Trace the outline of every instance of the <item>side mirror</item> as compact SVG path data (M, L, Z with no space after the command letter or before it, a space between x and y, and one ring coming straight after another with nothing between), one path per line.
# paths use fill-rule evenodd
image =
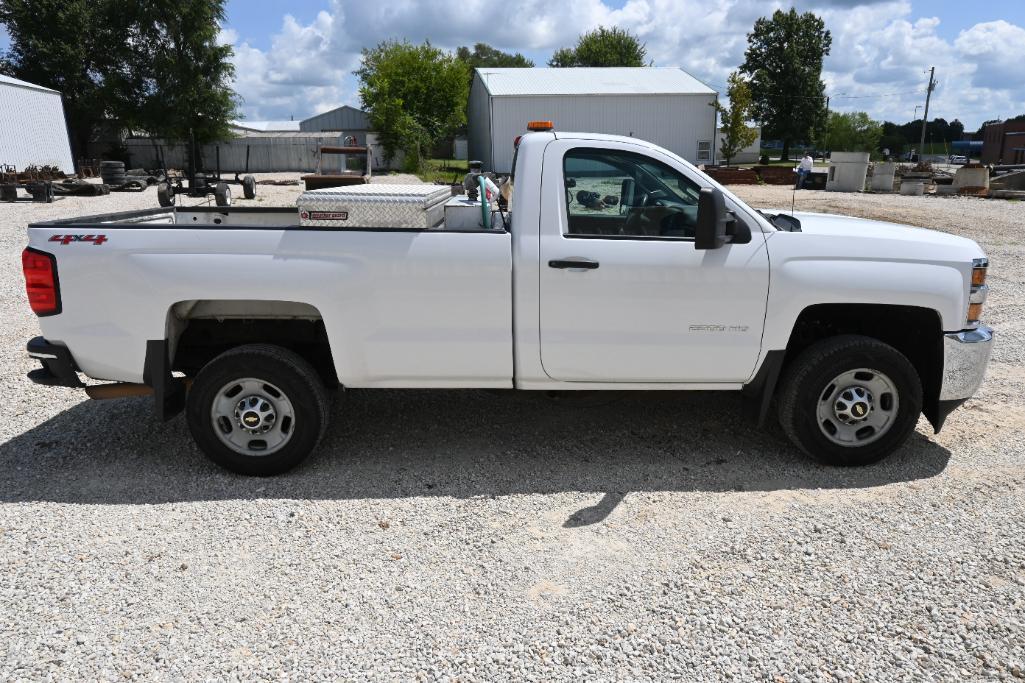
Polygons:
M750 242L751 238L750 228L743 222L738 220L734 214L726 209L724 196L720 190L715 188L701 188L698 200L698 208L695 232L695 249L703 250L720 248L728 242L740 244Z
M706 187L700 190L695 232L695 248L700 250L715 249L721 248L726 242L726 229L729 218L726 210L724 196L720 190Z

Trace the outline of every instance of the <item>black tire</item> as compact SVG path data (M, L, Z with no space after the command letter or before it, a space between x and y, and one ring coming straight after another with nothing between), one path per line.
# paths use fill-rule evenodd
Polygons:
M124 184L126 175L124 162L118 161L101 161L99 170L100 175L104 183L115 186Z
M197 444L212 461L229 470L246 476L269 476L282 473L295 467L313 451L325 432L329 419L329 403L325 387L314 368L304 359L292 351L273 345L255 344L236 347L216 357L200 370L190 388L187 400L186 416L190 430ZM280 392L289 403L294 419L288 439L277 451L264 455L246 454L230 446L219 434L225 434L224 427L214 416L215 402L223 400L221 392L227 385L247 378L253 378ZM246 439L241 421L229 425L229 433L237 429L241 439ZM229 395L227 390L223 395L230 401L242 394ZM281 409L280 401L275 409Z
M255 178L251 175L245 175L242 180L242 185L244 197L247 199L254 199L256 195L256 183Z
M870 337L854 335L843 335L820 341L802 352L785 369L778 396L779 420L784 432L797 447L820 462L837 466L861 466L879 461L903 445L915 428L922 409L922 386L918 373L908 359L893 347ZM888 399L892 416L884 429L860 428L868 433L862 437L855 421L854 427L844 427L838 417L819 421L820 405L827 414L834 404L839 408L839 397L828 399L831 391L840 392L844 389L831 382L844 373L863 369L868 371L857 376L867 382L886 380L894 390L873 398L870 409L863 416L867 423L870 411L883 411ZM831 429L835 432L838 426L854 432L866 441L862 444L842 445L825 433Z
M157 188L157 194L158 202L161 207L171 207L175 205L176 198L173 186L167 183L160 183Z
M232 198L230 189L227 183L221 182L216 185L214 190L215 202L217 206L227 207L231 205Z
M10 186L6 186L0 187L0 201L7 202L15 202L17 199L17 188L12 185Z

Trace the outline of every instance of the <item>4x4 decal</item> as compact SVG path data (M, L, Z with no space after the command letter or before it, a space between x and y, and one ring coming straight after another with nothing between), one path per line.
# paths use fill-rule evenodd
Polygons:
M90 242L94 245L99 246L109 240L105 235L101 234L97 235L89 234L87 235L54 235L49 238L49 242L58 242L63 245L67 245L74 242Z

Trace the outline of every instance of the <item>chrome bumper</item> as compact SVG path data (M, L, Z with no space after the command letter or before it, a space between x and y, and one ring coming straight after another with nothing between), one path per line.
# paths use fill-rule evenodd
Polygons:
M982 383L992 348L993 332L989 327L981 326L975 329L944 334L944 366L939 401L964 400L972 396Z

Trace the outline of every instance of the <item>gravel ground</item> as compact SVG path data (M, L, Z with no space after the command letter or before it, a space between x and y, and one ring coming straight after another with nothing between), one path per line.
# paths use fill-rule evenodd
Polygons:
M152 188L144 193L0 206L0 378L0 671L0 680L168 679L533 680L963 680L1025 677L1025 476L1021 464L1025 426L1025 256L1022 204L972 199L797 193L797 207L889 219L969 235L992 257L989 320L1000 332L988 379L978 396L952 415L942 434L933 437L923 420L908 446L882 464L852 471L821 467L801 458L776 429L760 432L741 419L739 398L722 394L606 394L557 397L433 391L349 392L338 397L332 427L319 453L295 473L267 480L244 479L216 469L193 447L183 420L157 423L145 399L90 402L78 391L34 387L23 376L32 366L22 348L38 328L25 300L18 261L27 221L157 205ZM759 206L789 206L792 193L781 187L736 187L735 191ZM259 202L291 203L299 188L259 186Z

